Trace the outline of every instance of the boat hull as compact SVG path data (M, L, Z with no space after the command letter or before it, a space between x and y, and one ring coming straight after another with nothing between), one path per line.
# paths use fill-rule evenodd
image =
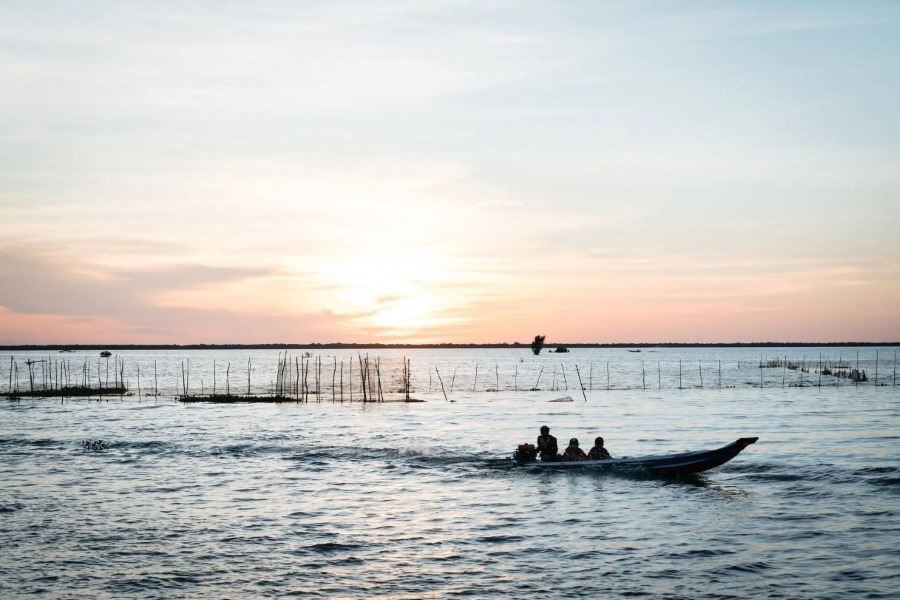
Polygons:
M574 461L539 461L521 462L512 457L522 467L528 469L576 469L638 471L663 475L684 475L698 473L712 469L728 462L748 446L756 442L759 437L748 437L739 439L725 446L712 450L686 452L674 454L600 460Z

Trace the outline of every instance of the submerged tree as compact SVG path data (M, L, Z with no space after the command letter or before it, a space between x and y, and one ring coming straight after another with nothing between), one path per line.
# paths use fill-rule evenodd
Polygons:
M539 355L541 351L544 344L545 336L541 335L536 335L532 343L531 344L531 348L534 355Z

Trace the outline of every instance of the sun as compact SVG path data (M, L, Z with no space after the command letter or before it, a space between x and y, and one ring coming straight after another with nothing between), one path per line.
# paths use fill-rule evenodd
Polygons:
M401 335L411 335L435 325L435 304L426 294L424 290L418 294L393 298L381 304L370 320L372 325L383 330L392 336Z
M437 294L436 289L444 286L453 279L453 275L441 266L441 261L425 256L414 257L383 254L362 259L347 260L332 266L326 271L335 293L335 307L339 312L354 316L354 320L362 327L384 337L410 336L439 324L438 312L452 302L451 294Z

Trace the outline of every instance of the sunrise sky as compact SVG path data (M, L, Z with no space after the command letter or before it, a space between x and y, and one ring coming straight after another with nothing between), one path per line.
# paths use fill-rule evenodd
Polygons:
M437 1L285 2L29 1L0 3L0 343L524 342L539 333L559 342L897 341L900 331L900 7L896 1L692 2Z

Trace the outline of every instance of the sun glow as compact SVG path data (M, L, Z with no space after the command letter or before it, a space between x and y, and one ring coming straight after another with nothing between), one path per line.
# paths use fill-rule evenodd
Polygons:
M439 312L453 302L453 294L436 294L436 287L451 284L456 277L445 261L426 257L414 258L385 253L377 256L370 256L362 260L347 260L331 266L324 273L334 290L335 310L351 315L359 326L381 336L414 336L418 331L439 325L440 319Z

